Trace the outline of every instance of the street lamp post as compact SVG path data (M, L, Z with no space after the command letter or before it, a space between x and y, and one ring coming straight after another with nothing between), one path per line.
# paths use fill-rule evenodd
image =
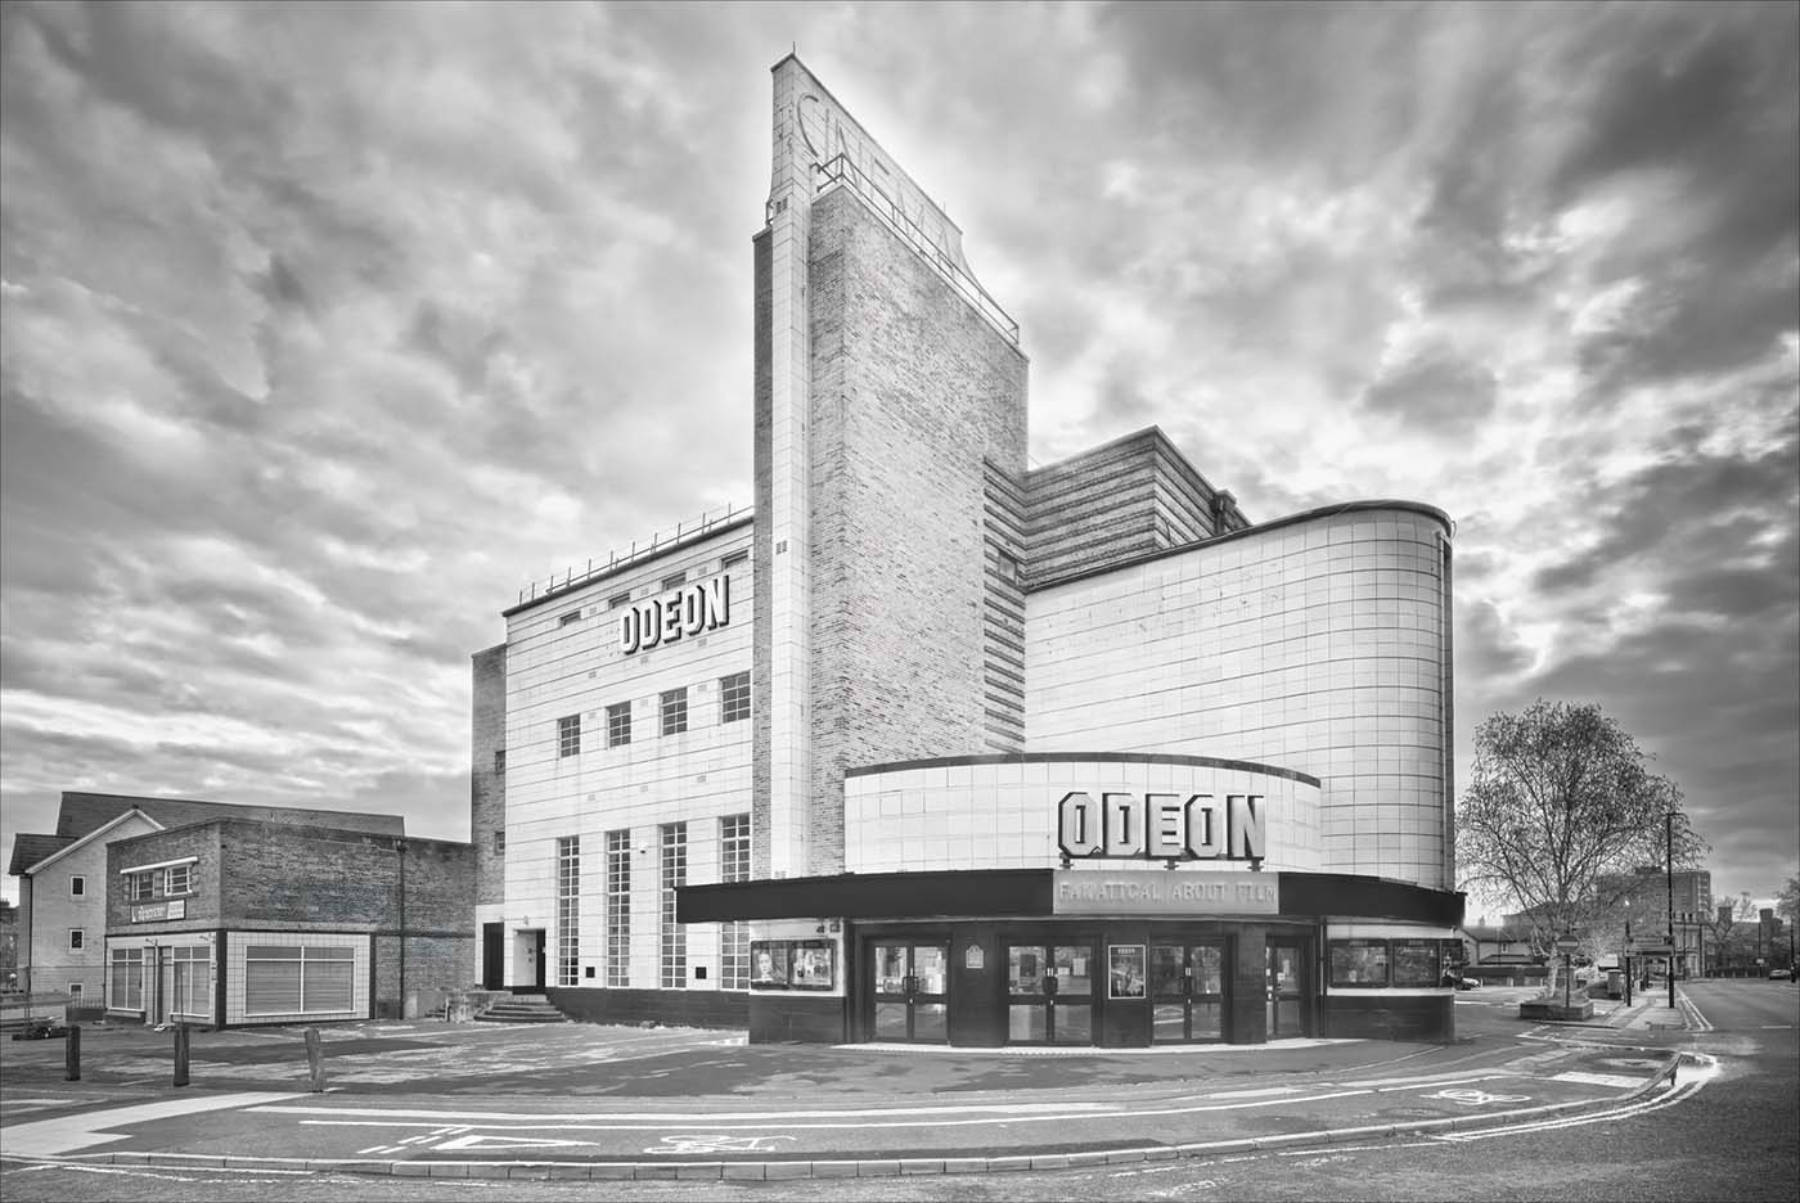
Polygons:
M1671 810L1665 814L1666 836L1666 862L1668 938L1667 943L1670 953L1668 964L1668 1005L1672 1010L1675 1006L1675 966L1673 952L1675 942L1673 880L1673 821L1676 813Z

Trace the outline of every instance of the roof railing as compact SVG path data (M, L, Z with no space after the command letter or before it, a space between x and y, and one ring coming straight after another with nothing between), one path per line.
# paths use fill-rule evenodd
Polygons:
M541 581L533 581L518 591L520 604L561 593L627 566L638 560L664 552L681 543L694 541L726 523L744 518L752 512L752 507L738 507L728 504L724 510L704 513L696 520L678 522L673 529L653 533L648 542L633 541L628 550L611 552L606 560L589 559L584 569L578 570L572 566L563 573L553 575Z
M868 203L872 211L913 247L925 261L1016 347L1019 342L1019 326L975 279L929 238L923 229L907 212L843 152L814 168L817 178L815 195L841 184L848 186Z

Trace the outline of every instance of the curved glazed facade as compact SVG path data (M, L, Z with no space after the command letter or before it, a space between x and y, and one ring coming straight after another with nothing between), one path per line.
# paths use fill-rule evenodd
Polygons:
M1313 511L1028 593L1026 631L1027 745L1033 752L1076 751L1085 748L1243 758L1306 773L1320 779L1321 866L1328 871L1394 878L1434 889L1453 890L1449 519L1432 508L1399 502L1373 502Z

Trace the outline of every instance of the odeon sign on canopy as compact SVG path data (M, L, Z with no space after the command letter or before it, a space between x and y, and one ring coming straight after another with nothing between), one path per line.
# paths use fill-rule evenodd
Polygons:
M713 580L694 584L661 599L654 599L631 606L620 619L620 648L627 655L727 625L729 621L729 577L721 576Z
M1222 806L1212 794L1177 794L1104 792L1097 801L1087 792L1072 791L1059 802L1058 841L1063 855L1071 859L1098 858L1136 858L1156 860L1247 860L1259 865L1266 853L1266 836L1261 794L1227 794Z

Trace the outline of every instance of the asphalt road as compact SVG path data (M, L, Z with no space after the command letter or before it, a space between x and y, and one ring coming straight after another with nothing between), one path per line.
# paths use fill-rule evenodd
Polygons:
M787 1182L513 1182L381 1179L344 1175L5 1164L0 1170L0 1196L13 1200L227 1200L281 1195L298 1203L357 1199L417 1200L501 1195L506 1199L794 1200L879 1200L1392 1199L1793 1199L1800 1172L1800 988L1784 983L1742 981L1690 984L1684 989L1712 1030L1687 1032L1568 1029L1543 1035L1591 1064L1619 1061L1622 1070L1667 1049L1698 1054L1706 1068L1684 1072L1675 1090L1645 1098L1613 1115L1540 1121L1505 1129L1320 1148L1051 1172Z

